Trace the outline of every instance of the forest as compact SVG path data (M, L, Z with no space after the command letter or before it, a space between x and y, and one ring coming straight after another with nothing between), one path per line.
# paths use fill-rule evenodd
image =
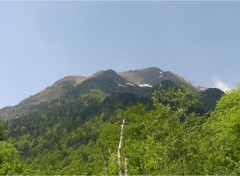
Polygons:
M240 175L240 86L224 94L215 105L203 104L204 97L183 87L179 88L170 86L166 88L161 86L153 92L152 97L140 96L133 93L121 92L110 94L100 89L92 89L80 96L73 92L48 103L44 103L31 107L28 111L18 114L18 118L1 122L0 127L0 175L13 175L17 174L26 175L32 174L37 175L214 175Z

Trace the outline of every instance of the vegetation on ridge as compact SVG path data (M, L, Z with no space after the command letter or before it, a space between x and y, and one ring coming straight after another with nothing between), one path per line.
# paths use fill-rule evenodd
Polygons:
M152 100L147 97L141 97L135 94L123 92L111 94L100 89L93 89L80 95L74 94L60 98L48 103L44 103L31 107L28 112L17 118L5 122L6 135L1 142L0 155L9 156L16 155L16 169L9 169L9 158L0 157L0 174L81 174L119 174L117 162L118 145L120 134L120 122L126 118L122 150L122 171L125 167L125 157L129 158L128 170L130 175L137 174L145 175L150 174L198 175L209 174L232 174L236 175L240 173L240 152L239 148L240 124L240 100L240 88L231 91L224 95L218 103L216 108L211 114L203 111L196 111L202 97L184 88L162 87L155 91ZM0 129L0 138L3 133Z

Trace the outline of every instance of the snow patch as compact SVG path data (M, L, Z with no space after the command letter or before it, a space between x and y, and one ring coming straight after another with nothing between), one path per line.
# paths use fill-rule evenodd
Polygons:
M124 83L127 85L134 86L134 84L130 83Z
M161 78L163 76L163 72L160 72L160 74L159 78Z
M138 86L143 87L154 87L148 84L141 84Z
M117 85L120 87L127 87L127 86L120 84Z
M205 89L207 88L202 87L198 90L203 91L207 90Z

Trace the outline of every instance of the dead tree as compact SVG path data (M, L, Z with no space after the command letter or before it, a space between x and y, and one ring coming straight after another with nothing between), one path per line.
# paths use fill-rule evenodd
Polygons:
M118 164L119 176L120 176L124 175L122 173L122 165L121 156L121 152L123 141L123 137L124 133L123 132L125 124L125 119L123 119L121 126L120 124L121 128L120 139L118 149Z

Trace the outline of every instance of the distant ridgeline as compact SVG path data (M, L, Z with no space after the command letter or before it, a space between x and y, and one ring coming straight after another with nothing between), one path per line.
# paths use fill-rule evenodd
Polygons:
M180 77L170 72L165 72L157 68L145 68L147 69L134 70L118 73L112 70L100 71L89 77L75 76L65 77L39 93L24 100L16 106L0 109L0 118L3 119L6 132L4 139L13 144L16 149L20 152L24 166L28 172L24 173L41 174L119 174L118 162L122 161L122 170L128 164L124 164L124 157L129 156L129 173L130 174L215 174L214 165L205 172L201 172L202 163L204 158L198 158L199 163L194 163L193 158L187 158L187 151L203 152L198 148L194 148L193 143L189 140L196 141L198 138L193 139L199 128L199 133L214 109L217 102L224 94L221 90L214 88L195 87ZM121 160L118 157L118 145L120 133L119 123L126 117L125 134ZM160 151L165 152L165 159L160 160ZM200 157L200 153L191 153L192 157ZM220 172L220 174L235 174L228 172ZM199 135L199 141L204 140ZM17 174L23 174L20 170ZM186 144L182 141L191 142ZM208 135L205 130L204 135ZM188 126L191 121L192 125Z
M211 99L210 105L212 109L215 105L214 99L218 100L223 93L223 92L217 89L210 89L203 87L195 87L186 81L182 78L170 72L169 71L165 72L158 68L153 67L151 68L142 69L136 70L132 70L124 72L117 73L112 70L100 71L94 74L90 77L78 76L72 76L66 77L58 81L51 86L40 92L24 100L17 105L12 107L6 107L0 110L0 118L5 119L10 119L19 117L19 115L28 110L32 106L44 103L48 103L59 98L67 96L72 96L84 94L92 89L99 89L107 93L113 93L126 92L133 93L140 96L146 96L151 97L151 94L158 88L160 84L163 84L165 87L169 85L179 87L185 87L195 92L202 94L207 93L203 97L210 96L209 100Z

